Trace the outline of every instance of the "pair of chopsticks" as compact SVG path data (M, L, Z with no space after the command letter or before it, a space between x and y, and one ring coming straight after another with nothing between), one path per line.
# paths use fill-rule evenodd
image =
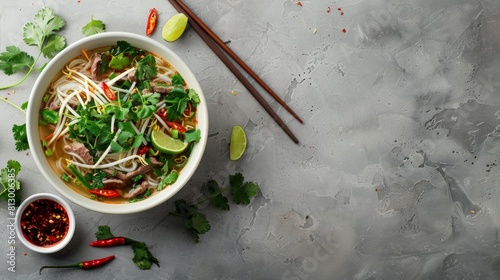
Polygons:
M297 119L300 123L304 123L288 105L268 86L256 74L214 33L180 0L168 0L179 13L183 13L188 17L188 21L190 25L200 37L238 79L253 96L266 111L276 122L294 142L298 144L298 140L288 127L247 79L243 75L222 51L223 50L236 62L260 85L281 105Z

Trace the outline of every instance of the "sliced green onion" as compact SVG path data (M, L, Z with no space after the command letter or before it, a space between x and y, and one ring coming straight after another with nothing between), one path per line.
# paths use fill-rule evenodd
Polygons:
M179 136L179 131L175 129L171 129L170 133L171 133L172 138L177 139Z
M52 153L51 149L47 148L45 151L46 158L47 157L51 157L53 155L53 151Z
M86 181L84 177L76 168L73 164L69 164L71 165L68 165L68 169L73 173L78 181L82 183L83 186L87 189L92 189L91 185Z

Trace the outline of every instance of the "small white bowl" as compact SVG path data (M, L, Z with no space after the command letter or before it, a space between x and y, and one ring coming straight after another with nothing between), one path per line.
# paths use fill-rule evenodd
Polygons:
M17 237L25 246L34 251L40 253L47 254L56 252L64 248L71 240L74 234L76 226L74 214L68 203L67 204L64 200L57 196L49 193L39 193L31 196L24 200L23 202L17 210L15 220L16 218L16 229ZM25 236L22 231L21 226L21 219L23 214L25 210L31 203L43 199L51 200L61 205L65 210L67 214L69 222L69 226L68 230L66 234L61 240L56 243L52 245L46 246L38 246L29 241Z

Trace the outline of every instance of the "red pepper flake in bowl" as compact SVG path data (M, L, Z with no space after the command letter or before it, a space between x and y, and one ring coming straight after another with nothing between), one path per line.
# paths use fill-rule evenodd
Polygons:
M39 199L29 204L25 209L22 214L20 222L21 229L24 236L28 241L37 246L50 246L56 244L64 238L68 232L70 222L66 211L62 205L55 201L48 199Z

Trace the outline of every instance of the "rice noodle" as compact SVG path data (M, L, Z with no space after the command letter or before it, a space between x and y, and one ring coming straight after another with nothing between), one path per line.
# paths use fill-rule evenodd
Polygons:
M84 164L69 160L70 163L80 167L91 169L104 169L116 166L116 165L135 159L139 159L139 160L143 165L147 165L147 164L140 156L136 155L131 155L131 156L115 161L110 163L99 165L92 165ZM134 167L131 171L135 170L135 168Z

